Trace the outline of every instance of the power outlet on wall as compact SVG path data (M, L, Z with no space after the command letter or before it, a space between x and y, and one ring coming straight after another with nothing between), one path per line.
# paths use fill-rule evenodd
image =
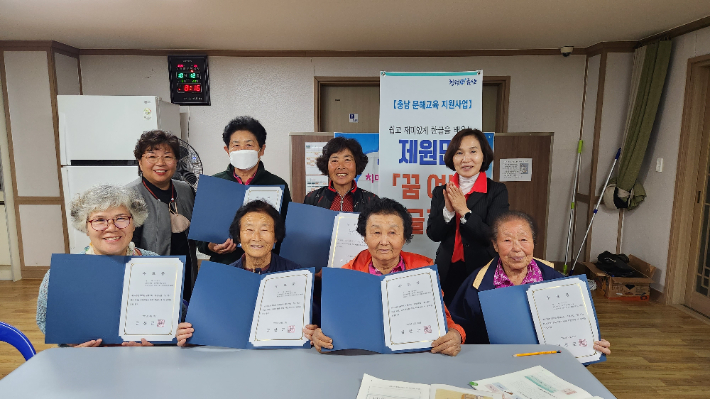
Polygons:
M656 171L658 172L662 172L663 170L663 158L657 158L656 167Z

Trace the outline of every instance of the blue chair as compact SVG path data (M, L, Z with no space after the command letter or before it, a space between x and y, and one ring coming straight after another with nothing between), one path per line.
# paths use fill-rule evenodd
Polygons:
M27 361L36 354L35 349L28 338L20 331L14 327L1 321L0 324L0 341L8 343L16 348L23 356Z

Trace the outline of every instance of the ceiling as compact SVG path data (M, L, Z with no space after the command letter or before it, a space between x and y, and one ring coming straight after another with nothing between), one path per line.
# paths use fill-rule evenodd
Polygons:
M53 40L82 49L112 48L157 49L278 50L444 50L556 48L565 45L585 47L604 41L638 40L710 15L710 1L706 0L566 0L499 0L495 1L449 0L424 1L420 0L239 0L0 0L0 40Z

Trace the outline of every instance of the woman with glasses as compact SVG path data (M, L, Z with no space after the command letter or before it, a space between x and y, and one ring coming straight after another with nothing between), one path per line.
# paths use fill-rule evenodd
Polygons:
M74 228L87 234L90 239L90 245L85 248L82 253L92 255L145 256L158 256L154 252L137 248L132 240L136 227L141 226L148 216L148 212L145 201L134 190L119 186L101 185L92 188L74 198L70 205L71 222ZM51 269L45 275L40 287L37 305L36 321L41 331L46 333L46 316L48 287ZM101 339L89 341L76 346L82 347L100 346ZM123 346L151 346L149 342L144 340L140 343L124 342Z
M179 153L179 139L170 133L159 130L144 132L134 147L134 155L139 165L139 178L127 186L134 189L144 198L148 208L148 218L142 227L136 229L133 240L136 245L164 256L171 255L186 255L186 260L183 288L183 296L186 301L190 300L197 272L196 246L194 242L188 239L189 227L194 203L195 193L187 183L172 179L177 167Z

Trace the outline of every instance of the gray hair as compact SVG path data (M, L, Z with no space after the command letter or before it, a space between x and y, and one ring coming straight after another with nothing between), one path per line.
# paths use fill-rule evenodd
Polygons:
M70 212L72 225L78 230L87 233L87 222L90 215L95 212L106 210L110 208L124 206L130 212L135 226L140 227L145 221L148 215L148 211L147 206L142 196L132 189L120 186L110 185L99 185L91 188L86 191L75 196L70 205Z
M514 220L526 222L532 233L533 243L536 243L538 233L536 224L532 216L524 212L520 211L508 210L496 216L491 226L491 240L495 242L497 239L500 227L503 224Z

